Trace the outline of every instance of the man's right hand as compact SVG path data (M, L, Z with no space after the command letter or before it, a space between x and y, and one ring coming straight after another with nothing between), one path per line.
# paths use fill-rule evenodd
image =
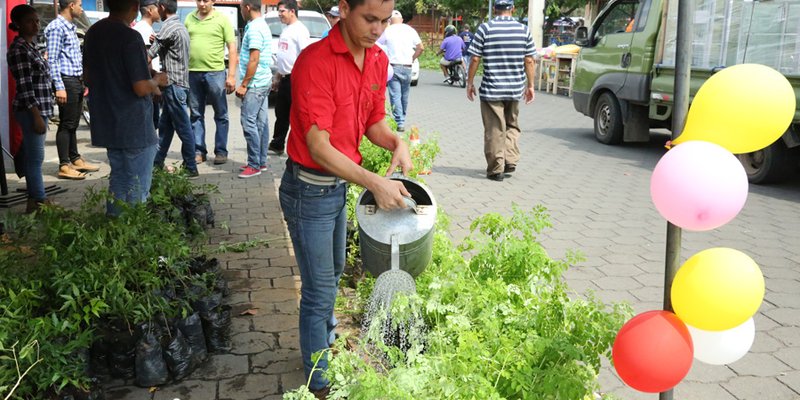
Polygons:
M273 77L271 90L272 92L276 92L278 91L281 78L280 76L275 76L277 77Z
M154 74L153 78L158 86L161 87L166 87L168 84L167 74L162 72L161 72Z
M66 104L67 100L67 95L66 90L57 90L55 94L56 98L56 102L60 105L62 104Z
M467 92L467 97L469 101L474 101L474 97L476 93L475 89L472 83L468 83L466 88Z
M388 179L389 178L381 178L370 190L375 197L376 202L379 208L384 210L399 209L408 207L403 198L412 196L407 190L401 181Z

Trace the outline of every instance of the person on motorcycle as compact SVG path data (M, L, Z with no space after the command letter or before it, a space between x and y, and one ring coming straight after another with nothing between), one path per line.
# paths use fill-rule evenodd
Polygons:
M456 35L456 28L452 25L448 25L445 29L445 38L442 42L437 55L443 55L440 61L440 66L445 78L444 83L448 84L452 83L451 78L448 71L448 67L456 63L462 62L462 53L465 48L465 44L463 40Z

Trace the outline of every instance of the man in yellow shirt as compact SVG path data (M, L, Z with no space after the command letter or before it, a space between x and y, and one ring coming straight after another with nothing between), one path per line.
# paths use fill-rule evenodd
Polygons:
M223 164L227 162L227 143L229 124L226 95L235 91L235 74L238 62L235 33L228 17L214 9L214 0L196 0L197 10L188 15L185 22L190 38L189 61L189 72L190 94L189 98L190 116L195 142L197 164L206 161L208 151L205 142L205 127L204 116L206 104L212 105L216 127L214 151L215 155L214 164ZM224 49L228 48L228 72L225 71Z

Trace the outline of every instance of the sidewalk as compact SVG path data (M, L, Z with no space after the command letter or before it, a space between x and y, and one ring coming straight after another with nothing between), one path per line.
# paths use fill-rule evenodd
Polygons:
M213 355L184 382L163 386L151 394L147 388L137 388L130 382L118 380L106 383L106 398L110 400L217 400L280 399L282 392L296 388L305 383L299 349L298 328L298 311L300 279L284 224L277 196L277 184L283 170L284 157L270 156L270 169L260 176L248 179L238 179L239 167L246 163L246 147L239 120L239 107L234 97L229 95L230 132L229 137L229 163L214 166L211 160L199 166L200 178L193 183L217 185L221 193L211 197L216 217L216 228L209 231L207 248L211 253L222 242L231 243L269 239L268 245L240 253L212 254L219 259L233 294L225 301L232 306L232 351L228 354ZM68 181L55 178L58 165L55 144L55 126L51 124L48 134L43 172L46 185L56 184L68 191L52 197L59 204L68 208L77 208L83 201L84 192L90 187L107 189L109 169L105 149L90 147L88 127L82 122L78 132L79 150L86 159L101 166L100 171L89 175L85 181ZM168 164L180 161L180 142L176 136L167 159ZM12 173L6 175L11 193L25 184ZM213 145L213 113L209 107L206 125L211 130L206 140ZM11 208L11 212L22 213L25 203ZM253 310L254 315L239 315L246 310Z

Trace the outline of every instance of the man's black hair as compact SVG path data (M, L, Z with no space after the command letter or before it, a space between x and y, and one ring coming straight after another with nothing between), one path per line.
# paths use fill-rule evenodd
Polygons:
M59 0L59 11L63 11L65 9L69 7L69 5L76 2L76 0Z
M115 13L125 12L129 10L131 6L138 5L139 1L137 0L107 0L107 5L110 12Z
M262 6L261 0L242 0L241 2L242 6L246 5L250 6L251 9L256 10L261 10L261 4ZM289 8L288 5L287 8Z
M367 0L347 0L347 4L348 4L350 10L352 10L359 6L363 5L366 1ZM393 1L391 0L382 0L382 2Z
M288 10L293 10L296 16L297 14L298 16L298 5L296 0L281 0L278 2L278 6L283 5Z
M177 12L177 0L159 0L159 5L162 5L167 13L170 14L176 14Z

